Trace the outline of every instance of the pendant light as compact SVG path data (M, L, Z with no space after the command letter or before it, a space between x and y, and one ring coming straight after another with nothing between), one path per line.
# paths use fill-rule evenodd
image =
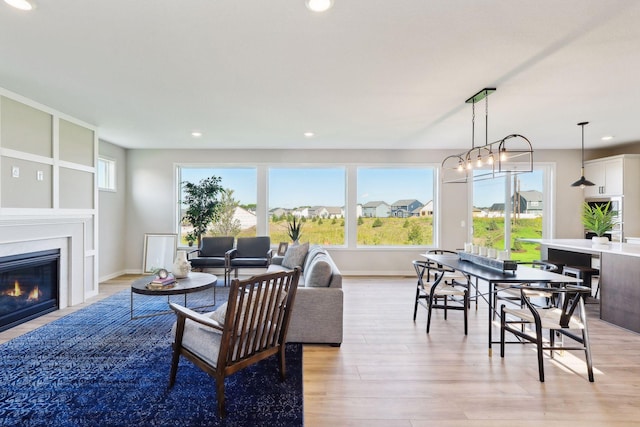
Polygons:
M595 184L585 178L584 173L584 126L590 122L581 122L576 125L581 126L582 132L582 139L581 154L582 158L581 165L581 175L580 179L575 182L571 184L571 186L584 188L586 186L594 186Z
M530 141L524 136L517 134L511 134L500 140L492 142L488 142L488 96L497 90L495 88L484 88L464 102L472 105L472 128L471 149L461 153L447 156L443 161L441 167L442 174L441 179L442 183L466 183L470 181L477 181L504 176L508 173L513 174L533 172L533 151ZM484 145L476 145L475 136L475 104L483 100L485 101L485 140Z

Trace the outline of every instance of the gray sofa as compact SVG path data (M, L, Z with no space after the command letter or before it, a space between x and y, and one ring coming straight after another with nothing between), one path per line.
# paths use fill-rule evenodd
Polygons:
M343 301L342 278L341 274L331 257L325 249L317 245L311 245L302 262L293 262L300 265L302 271L291 317L287 338L287 342L312 343L330 344L339 347L343 339ZM287 270L295 267L291 262L291 258L286 255L282 257L274 257L267 271L272 272ZM297 261L303 259L299 256Z

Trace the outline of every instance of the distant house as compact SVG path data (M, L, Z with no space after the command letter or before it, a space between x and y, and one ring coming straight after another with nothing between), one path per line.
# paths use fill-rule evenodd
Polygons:
M391 209L391 215L395 217L405 218L411 216L413 211L423 206L422 203L415 199L408 199L404 200L399 200L392 204Z
M522 191L518 193L519 195L520 205L517 211L518 213L542 215L543 207L543 196L542 192L535 190L530 190L526 191ZM512 198L512 201L514 212L517 208L516 199L515 194Z
M314 206L309 208L308 209L308 214L310 218L328 218L329 214L325 206Z
M281 217L282 215L286 215L288 212L289 211L283 208L275 208L271 210L270 209L269 213L271 217Z
M233 219L235 221L239 221L241 229L246 229L257 226L257 219L255 214L241 207L236 207L234 212Z
M310 212L310 208L306 207L300 207L291 212L295 217L302 218L302 217L307 218L311 217Z
M433 200L430 200L423 206L414 211L415 215L413 216L418 216L422 217L427 216L433 216Z
M362 206L362 216L367 217L385 218L391 216L391 206L383 201L372 201L367 203Z
M503 203L495 203L489 208L489 212L499 212L504 213L505 208L505 204Z
M344 209L341 207L325 207L327 214L326 218L343 218L344 216Z

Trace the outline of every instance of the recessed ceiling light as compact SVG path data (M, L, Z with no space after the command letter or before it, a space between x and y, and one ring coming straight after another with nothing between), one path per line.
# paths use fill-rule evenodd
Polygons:
M305 3L308 9L314 12L323 12L327 10L332 7L333 3L333 0L305 0Z
M198 131L194 131L191 133L192 137L197 138L201 137L202 136L202 132Z
M312 138L315 134L312 132L305 132L304 135L307 138Z
M608 135L607 136L603 136L601 139L601 140L606 141L612 140L614 137L615 136Z
M33 10L35 7L34 3L33 3L29 0L4 0L5 2L13 7L21 10L28 11Z

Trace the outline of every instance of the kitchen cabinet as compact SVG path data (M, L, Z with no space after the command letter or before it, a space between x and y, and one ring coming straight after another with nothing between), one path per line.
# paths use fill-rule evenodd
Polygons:
M624 157L615 156L617 157L601 159L585 162L585 177L596 185L584 188L584 197L619 196L623 195L624 189Z

